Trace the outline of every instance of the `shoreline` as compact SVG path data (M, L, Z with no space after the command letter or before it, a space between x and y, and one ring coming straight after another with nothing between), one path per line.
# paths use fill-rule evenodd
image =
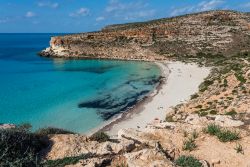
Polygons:
M110 119L111 120L106 121L99 126L85 133L85 134L89 136L97 132L103 131L106 132L110 131L112 127L120 122L124 121L130 118L133 114L137 114L141 112L141 111L138 110L138 107L140 107L149 102L152 101L153 97L157 95L162 88L163 85L166 84L168 75L169 75L170 71L167 67L167 63L162 61L154 61L156 62L148 61L155 64L159 67L161 72L159 82L157 86L144 97L140 100L133 106L129 108L125 111L117 115ZM168 71L166 71L167 68ZM164 68L165 65L165 69Z
M165 120L166 113L172 107L189 100L191 95L198 91L198 87L205 77L207 77L210 72L210 68L204 67L200 67L196 64L186 64L182 62L168 61L163 61L159 62L157 61L153 62L160 68L162 78L156 88L150 93L146 96L133 107L130 109L115 117L98 127L86 134L89 135L99 131L104 131L112 137L116 137L119 130L125 128L143 129L144 128L155 120ZM185 86L181 85L184 83L187 85Z

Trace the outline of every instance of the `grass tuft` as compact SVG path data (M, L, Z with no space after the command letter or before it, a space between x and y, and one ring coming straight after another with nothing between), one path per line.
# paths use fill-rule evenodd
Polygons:
M235 148L234 148L238 154L239 153L244 154L243 148L241 144L237 143Z
M222 142L227 142L236 140L240 139L240 135L239 133L235 131L231 131L226 129L222 129L217 125L213 124L209 124L205 130L204 128L205 133L207 133L211 135L217 136L218 139Z
M209 124L205 130L205 132L211 135L215 135L220 132L220 127L217 125L213 124Z
M181 167L202 167L202 163L200 162L199 161L199 160L191 156L181 156L175 161L176 165L177 165Z
M183 146L183 150L193 151L197 146L195 143L194 139L192 138L188 138L190 139L185 140Z
M231 111L225 113L225 115L229 115L232 116L237 115L237 112L235 110L231 110Z
M192 138L194 139L198 138L199 135L197 131L195 129L192 133Z
M238 132L234 131L233 132L229 130L221 130L219 134L218 132L216 136L220 139L219 140L223 142L227 142L236 140L240 139L239 134Z

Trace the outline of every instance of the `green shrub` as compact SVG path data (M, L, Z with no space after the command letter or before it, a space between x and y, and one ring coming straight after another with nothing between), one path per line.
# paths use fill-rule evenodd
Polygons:
M19 131L27 132L31 132L30 131L32 127L33 126L29 123L22 123L24 124L17 125L15 129Z
M190 139L185 140L183 146L183 150L193 151L197 146L195 143L194 139L192 138L188 138Z
M198 105L194 108L202 108L204 106L200 105Z
M36 131L35 133L40 135L44 135L57 134L76 134L73 132L62 129L50 127L46 127L48 128L42 128Z
M217 125L213 124L209 124L206 129L205 132L211 135L215 135L221 131L220 127Z
M231 111L225 113L225 115L231 115L232 116L237 115L237 112L235 110L231 110Z
M206 107L205 109L201 109L197 111L194 112L196 113L200 116L202 116L200 117L204 116L208 115L207 109L208 110ZM199 105L194 108L202 108L201 105Z
M199 97L199 96L196 92L196 94L191 95L191 99L195 99Z
M202 163L199 162L199 160L191 156L181 156L175 161L176 165L177 165L181 167L202 167Z
M221 130L219 134L218 132L216 136L220 139L219 140L223 142L227 142L236 140L240 139L239 133L238 133L235 131L233 132L229 130Z
M239 82L240 80L241 84L243 84L247 81L246 80L242 74L240 73L236 73L235 76L238 80Z
M168 122L176 122L173 120L173 116L166 116L166 119L164 119Z
M224 79L223 83L224 82L223 84L225 84L222 86L227 87L228 86L228 82L227 79Z
M206 80L199 86L199 90L202 92L203 92L208 89L208 87L214 83L214 81Z
M41 150L48 147L49 143L48 144L48 139L44 136L37 135L30 132L26 129L26 125L15 129L0 130L0 166L14 166L28 166L26 167L33 166L39 166L40 162L39 155L38 155Z
M104 132L98 132L94 134L90 137L90 140L94 141L103 142L107 141L111 138Z
M194 139L198 138L199 135L197 131L195 129L192 133L192 138Z
M198 115L202 117L208 115L208 113L204 111L201 111L201 113L200 111Z
M235 131L233 132L229 130L225 129L221 129L218 125L213 124L209 124L205 130L205 133L207 133L211 135L217 136L217 137L220 141L225 142L232 141L240 139L240 134Z
M219 111L213 110L212 109L209 113L212 115L216 115L218 112Z
M45 167L63 167L67 165L73 165L79 162L79 160L86 159L90 157L92 155L90 154L83 154L83 155L72 157L67 157L60 159L54 160L50 160L46 161L43 165Z

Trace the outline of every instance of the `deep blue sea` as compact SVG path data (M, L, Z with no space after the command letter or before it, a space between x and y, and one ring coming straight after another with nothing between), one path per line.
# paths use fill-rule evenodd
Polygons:
M134 105L138 100L142 98L155 88L160 74L160 70L155 64L144 62L122 61L90 60L74 60L52 59L39 57L36 53L49 46L50 37L59 34L0 34L0 123L13 123L15 124L28 123L32 124L34 130L43 127L51 126L70 130L83 133L88 131L102 124L104 121Z

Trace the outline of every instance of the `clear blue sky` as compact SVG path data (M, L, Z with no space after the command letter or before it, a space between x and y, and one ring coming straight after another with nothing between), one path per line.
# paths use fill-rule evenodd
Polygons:
M215 9L229 9L247 12L250 12L250 0L0 0L0 33L23 32L82 32L99 30L101 28L106 25L113 24L148 20L158 18L174 16L183 14Z

